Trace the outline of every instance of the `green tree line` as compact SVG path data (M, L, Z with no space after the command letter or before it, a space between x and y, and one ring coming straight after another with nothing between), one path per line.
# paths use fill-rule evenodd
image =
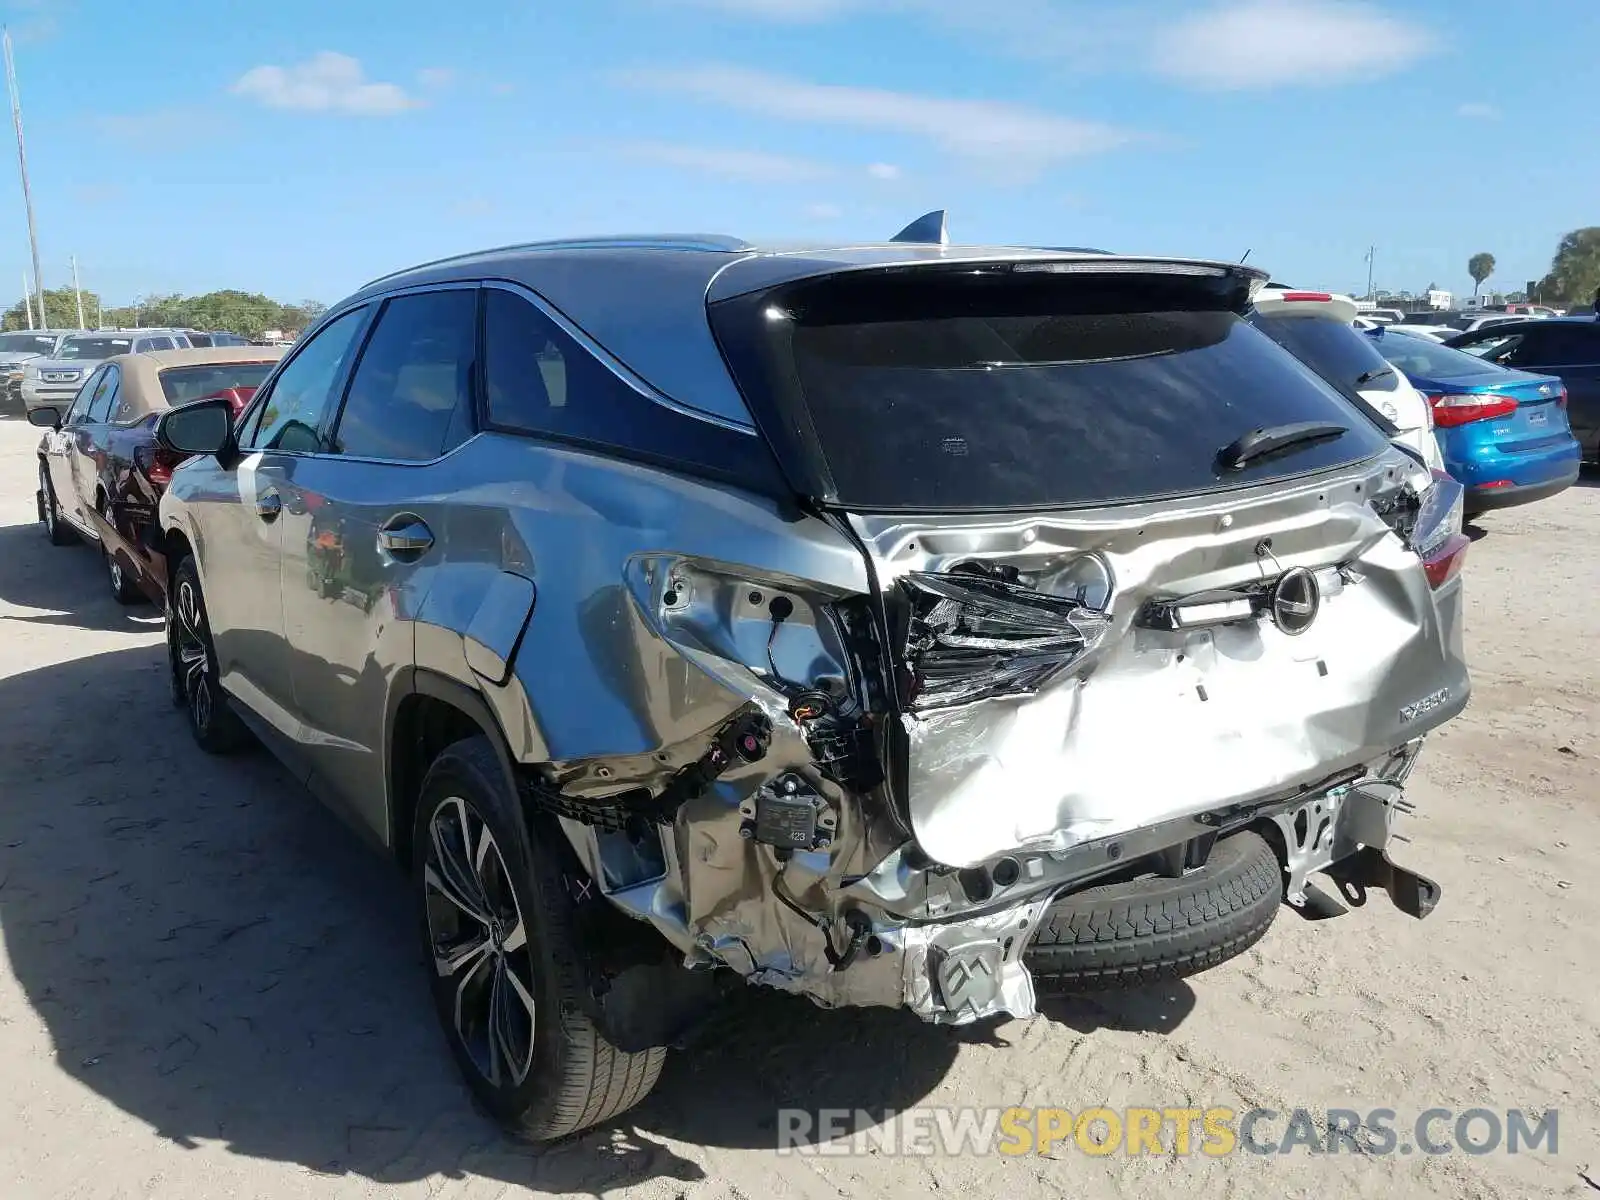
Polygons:
M223 330L254 338L269 330L300 331L326 308L314 299L285 304L258 293L224 290L193 296L176 294L143 298L137 305L102 308L99 296L87 290L82 293L82 315L87 328L152 326ZM56 329L79 328L78 299L72 288L45 289L45 321L40 323L37 296L34 300L34 324ZM0 317L0 329L7 331L28 329L28 308L21 298Z

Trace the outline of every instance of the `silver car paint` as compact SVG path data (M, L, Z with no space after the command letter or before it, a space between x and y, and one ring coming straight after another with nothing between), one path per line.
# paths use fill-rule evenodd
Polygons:
M829 1005L892 1004L947 1023L1034 1009L1022 948L1052 895L1105 871L1108 861L1183 843L1212 811L1255 800L1266 817L1318 794L1332 776L1391 779L1397 751L1457 712L1468 696L1459 629L1459 582L1430 592L1418 562L1368 505L1402 489L1416 464L1398 453L1316 478L1195 500L998 520L852 518L853 533L763 498L536 440L482 432L440 461L406 466L307 455L253 456L230 470L203 458L178 469L162 504L163 523L195 544L226 689L292 743L312 782L386 841L395 836L386 719L416 671L451 679L485 698L511 755L578 802L661 785L699 757L730 717L754 709L773 724L766 758L730 769L641 844L566 817L560 823L599 889L619 908L656 928L693 966L716 964ZM1114 636L1087 670L1022 700L990 701L909 722L910 789L853 792L823 777L767 666L789 681L856 680L829 605L892 585L897 575L977 557L1044 571L1093 549L1115 569ZM531 251L516 262L518 283L549 288L548 303L675 403L749 422L704 321L708 273L750 261L736 253L676 250L660 295L618 286L641 269L641 249ZM1178 636L1133 627L1133 615L1145 598L1200 592L1299 564L1337 571L1341 586L1313 633L1289 640L1262 621ZM740 835L752 796L784 771L805 779L835 823L831 845L785 857ZM751 268L750 282L871 261L941 258L940 252L892 248ZM947 868L1017 859L1021 878L988 903L969 899ZM412 516L433 530L433 546L414 563L399 563L376 544L379 527ZM421 284L508 275L469 258L371 286L359 299ZM335 521L349 553L335 588L313 582L317 521ZM872 949L843 971L828 962L849 911L870 923ZM254 511L267 487L285 501L274 525ZM768 605L781 595L795 612L773 635ZM1401 710L1442 690L1448 698L1407 723Z

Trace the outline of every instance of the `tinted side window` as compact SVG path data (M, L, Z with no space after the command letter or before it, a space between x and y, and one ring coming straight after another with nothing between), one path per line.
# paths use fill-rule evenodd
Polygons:
M1513 357L1513 361L1519 364L1539 365L1552 367L1595 364L1600 362L1600 325L1593 326L1552 324L1545 327L1530 331Z
M464 441L472 433L472 379L475 363L477 290L454 289L397 297L387 302L358 362L332 442L333 452L355 456L418 462L431 461Z
M90 404L86 418L89 423L102 423L107 421L118 393L120 381L120 370L113 366L106 366Z
M273 383L269 394L253 415L243 441L246 448L304 453L313 453L321 450L320 427L329 407L334 385L339 381L367 311L358 307L327 325L286 365Z
M105 378L107 368L101 367L91 374L79 391L63 420L63 424L86 421L88 411Z
M629 385L522 296L494 287L485 289L484 321L487 410L490 423L500 428L574 441L686 473L722 480L771 495L789 491L764 440L677 412Z

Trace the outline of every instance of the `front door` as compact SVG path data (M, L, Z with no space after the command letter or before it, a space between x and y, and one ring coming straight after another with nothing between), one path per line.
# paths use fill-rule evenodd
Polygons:
M73 433L72 466L83 525L98 537L102 533L95 523L100 487L100 474L104 461L109 423L120 389L120 368L112 363L99 368L99 379L82 421L76 424Z
M82 529L89 529L79 494L77 461L80 444L80 433L88 423L90 408L105 379L106 368L102 367L91 374L63 416L60 428L46 438L46 463L50 484L56 499L59 513L72 525Z
M471 286L400 295L385 302L358 360L323 453L301 460L286 483L282 581L287 635L293 647L294 695L318 789L380 835L387 836L384 741L387 706L397 675L414 664L414 619L430 569L442 555L449 497L461 484L449 478L448 454L472 435L477 290Z
M303 740L293 706L291 657L303 651L286 640L281 577L285 529L292 525L293 476L322 449L321 433L344 380L351 352L365 320L365 309L355 309L321 328L267 383L240 425L240 459L226 470L212 463L216 486L206 490L211 500L201 515L203 586L223 687L290 742Z

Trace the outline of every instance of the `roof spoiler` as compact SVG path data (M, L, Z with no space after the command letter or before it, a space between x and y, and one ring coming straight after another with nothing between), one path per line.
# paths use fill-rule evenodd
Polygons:
M947 246L949 241L946 219L947 215L946 210L934 210L916 219L889 240L895 243L908 243Z

